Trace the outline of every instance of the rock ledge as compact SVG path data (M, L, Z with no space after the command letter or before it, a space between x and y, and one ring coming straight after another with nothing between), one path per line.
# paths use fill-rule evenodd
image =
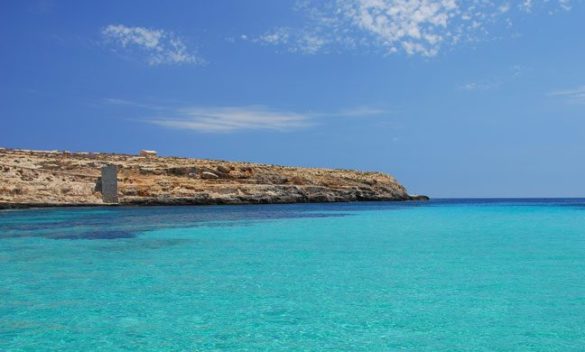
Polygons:
M365 172L349 170L289 167L275 165L169 157L147 157L119 154L19 150L0 148L0 208L16 208L40 206L93 206L108 205L103 202L98 180L101 167L110 164L118 165L118 192L120 205L193 205L293 203L322 202L428 200L427 196L411 195L390 175L378 172Z

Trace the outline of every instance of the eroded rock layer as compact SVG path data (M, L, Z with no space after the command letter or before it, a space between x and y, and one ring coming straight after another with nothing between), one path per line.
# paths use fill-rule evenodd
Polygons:
M79 205L103 205L100 183L101 167L111 164L118 165L118 194L120 204L152 205L157 204L237 204L396 200L426 199L422 196L409 196L404 188L392 176L377 172L363 172L347 170L289 167L263 164L169 157L145 157L130 155L98 153L78 153L0 149L0 207Z

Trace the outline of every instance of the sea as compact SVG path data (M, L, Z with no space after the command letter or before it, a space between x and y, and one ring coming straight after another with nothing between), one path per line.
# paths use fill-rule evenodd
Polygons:
M426 202L380 202L311 204L222 206L57 208L0 211L0 351L453 351L585 351L585 199L439 199Z

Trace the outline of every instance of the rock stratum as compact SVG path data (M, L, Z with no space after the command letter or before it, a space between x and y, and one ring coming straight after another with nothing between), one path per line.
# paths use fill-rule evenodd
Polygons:
M112 164L118 166L118 200L121 205L188 205L294 203L319 202L425 200L426 196L411 196L392 176L378 172L364 172L349 170L291 167L253 163L170 157L147 157L132 155L100 153L76 153L53 151L38 151L7 149L0 148L0 208L47 206L108 205L102 201L101 185L101 167Z

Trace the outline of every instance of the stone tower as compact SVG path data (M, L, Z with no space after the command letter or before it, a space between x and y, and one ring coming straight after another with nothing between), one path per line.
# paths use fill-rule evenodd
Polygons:
M102 198L104 203L118 203L117 173L118 169L116 165L111 164L101 168L101 180Z

